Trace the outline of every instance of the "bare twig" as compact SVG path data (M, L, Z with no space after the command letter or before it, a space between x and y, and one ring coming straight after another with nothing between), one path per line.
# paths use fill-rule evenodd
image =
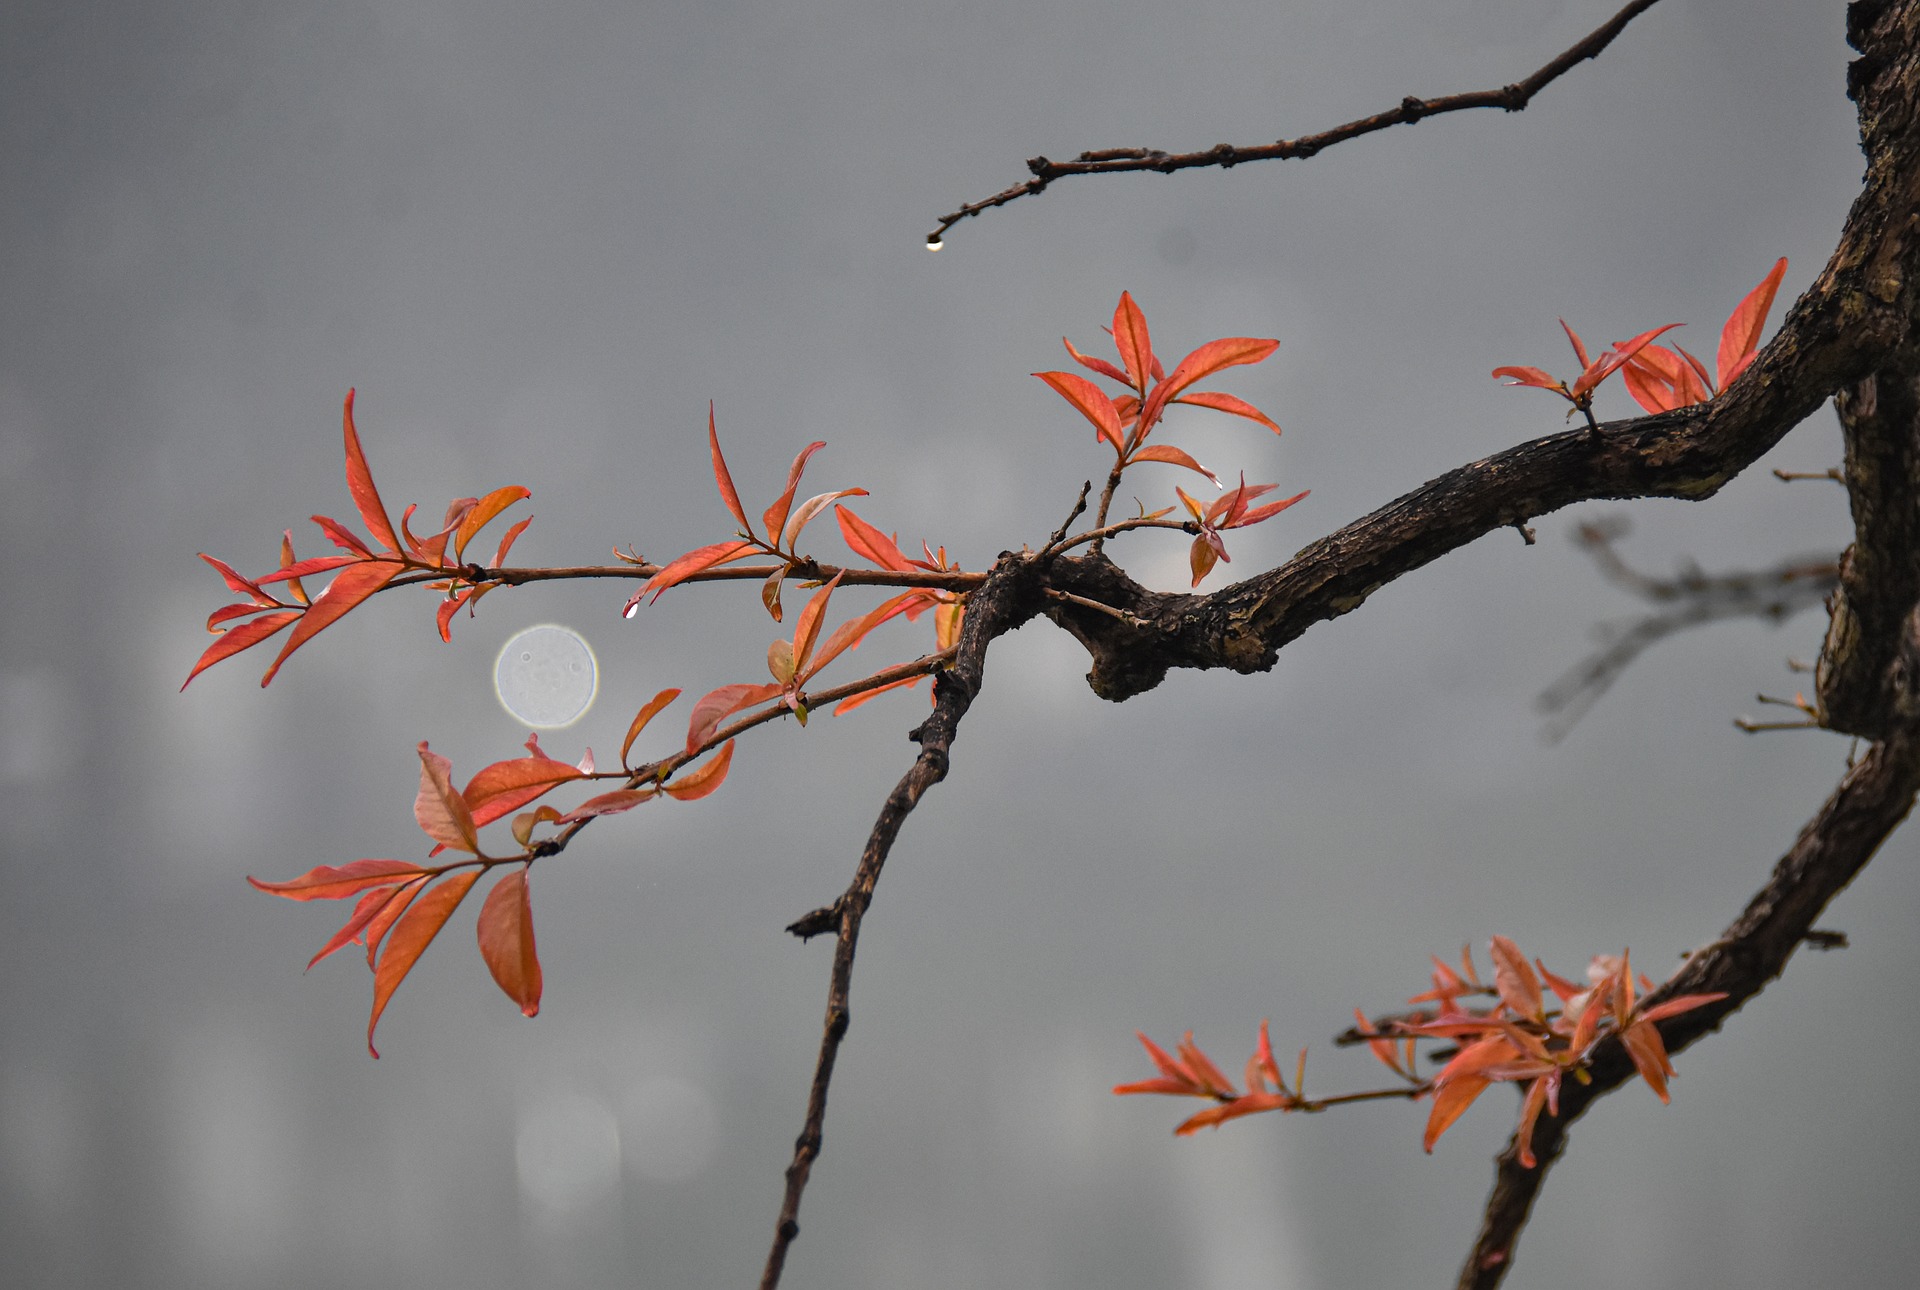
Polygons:
M942 218L926 239L929 249L940 250L945 234L955 223L1026 196L1039 194L1057 180L1077 175L1154 171L1170 174L1179 170L1204 167L1228 168L1252 161L1310 157L1336 144L1400 124L1411 124L1428 117L1475 108L1499 108L1509 112L1521 112L1541 89L1581 62L1598 56L1633 19L1654 5L1658 0L1633 0L1608 21L1524 80L1495 89L1424 99L1408 96L1391 109L1314 134L1263 145L1238 147L1224 144L1202 151L1178 154L1143 148L1117 148L1084 152L1072 161L1056 162L1043 156L1030 159L1026 165L1034 177L980 201L966 204Z
M1034 598L1027 585L1035 562L1032 557L1004 556L969 598L952 665L936 679L934 714L910 734L922 750L887 799L865 845L852 883L833 905L808 914L787 929L803 938L831 930L837 933L822 1040L808 1099L805 1123L786 1174L785 1194L761 1284L763 1290L778 1286L789 1247L799 1232L797 1213L813 1164L820 1154L828 1091L840 1045L850 1023L850 985L861 923L873 897L875 885L901 827L927 789L947 776L950 743L981 684L987 647L995 637L1018 626L1034 613Z

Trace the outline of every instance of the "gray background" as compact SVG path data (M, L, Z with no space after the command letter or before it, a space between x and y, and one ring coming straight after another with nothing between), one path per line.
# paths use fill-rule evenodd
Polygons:
M1279 336L1277 358L1219 383L1268 409L1286 436L1194 412L1167 433L1211 463L1314 496L1231 547L1251 572L1447 468L1562 424L1552 400L1487 379L1501 362L1569 368L1556 314L1601 340L1677 319L1706 355L1726 311L1784 253L1788 300L1818 272L1859 180L1839 5L1670 0L1519 115L1459 115L1350 144L1305 163L1076 182L961 227L938 256L920 247L937 214L1020 179L1025 156L1118 145L1200 147L1310 132L1397 101L1516 80L1603 19L1612 0L756 3L701 4L11 4L0 19L0 461L6 606L0 629L0 1281L29 1286L741 1286L757 1276L816 1045L829 952L779 928L840 890L925 700L895 695L852 717L746 740L724 793L607 822L534 879L548 1003L529 1023L487 981L464 912L397 997L376 1064L361 1046L368 982L348 955L300 974L341 911L271 902L240 881L421 847L409 810L423 737L467 775L522 737L489 692L493 654L522 625L567 622L599 651L600 703L550 750L614 752L631 712L658 688L759 679L770 625L748 593L692 588L623 624L621 582L499 593L439 645L427 595L382 597L311 646L263 693L255 655L177 690L223 591L194 551L268 569L283 527L319 554L311 512L352 517L339 469L338 402L352 384L377 478L393 510L522 481L535 491L526 562L599 562L616 541L658 558L727 535L702 443L709 398L750 507L763 507L797 447L823 437L809 482L872 489L861 514L978 567L1051 529L1101 457L1076 415L1027 372L1062 365L1061 334L1093 348L1122 288L1133 291L1170 355L1218 335ZM1565 973L1624 943L1654 972L1725 924L1840 773L1845 743L1816 733L1743 738L1728 723L1818 647L1820 619L1720 626L1662 646L1560 746L1544 745L1530 698L1588 647L1591 623L1634 610L1565 540L1576 519L1625 509L1641 565L1749 566L1846 540L1840 490L1764 476L1839 460L1824 412L1712 503L1595 508L1545 518L1537 548L1498 533L1308 634L1264 677L1182 674L1124 707L1091 696L1077 646L1043 623L1000 642L946 783L910 822L867 925L850 1036L789 1282L796 1287L1416 1287L1453 1275L1514 1109L1497 1090L1423 1157L1418 1107L1246 1122L1194 1141L1168 1134L1190 1106L1105 1092L1150 1072L1130 1033L1198 1039L1235 1070L1267 1015L1282 1051L1311 1043L1310 1089L1373 1082L1369 1062L1325 1043L1357 1003L1381 1008L1422 987L1426 956L1503 931ZM1920 1259L1920 1143L1902 998L1920 969L1910 831L1833 909L1856 948L1803 960L1723 1035L1684 1057L1672 1107L1628 1090L1584 1121L1519 1254L1518 1286L1892 1286ZM1148 582L1184 586L1182 541L1140 537L1115 552ZM874 665L920 651L924 630L898 627L855 657ZM1138 488L1169 502L1173 472L1144 467Z

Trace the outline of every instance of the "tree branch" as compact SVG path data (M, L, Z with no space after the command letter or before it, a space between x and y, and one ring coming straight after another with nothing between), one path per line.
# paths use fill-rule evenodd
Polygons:
M1851 768L1773 871L1771 878L1715 942L1691 955L1683 968L1644 1000L1647 1006L1685 994L1725 992L1729 997L1657 1024L1669 1053L1676 1053L1713 1031L1778 975L1828 903L1853 879L1910 811L1920 787L1920 727L1910 726L1885 742L1876 744ZM1541 1117L1532 1136L1532 1149L1539 1162L1532 1170L1519 1166L1517 1140L1496 1158L1496 1178L1478 1238L1457 1282L1459 1290L1494 1290L1511 1265L1513 1249L1547 1173L1565 1149L1569 1128L1596 1100L1633 1079L1636 1070L1617 1038L1595 1050L1591 1084L1565 1083L1558 1117Z
M926 790L947 776L950 744L982 681L986 651L992 639L1031 618L1038 607L1032 576L1038 562L1032 557L1003 554L978 588L969 594L953 664L936 678L934 711L928 720L909 734L922 748L915 762L889 795L865 845L852 883L833 905L806 915L787 929L803 939L829 931L837 932L822 1041L809 1094L805 1123L786 1174L785 1193L761 1285L764 1290L778 1286L788 1249L799 1232L797 1217L801 1197L820 1152L828 1091L840 1044L850 1024L850 983L860 928L882 869L899 830Z
M941 217L937 227L926 239L930 249L941 249L944 235L955 223L1026 196L1039 194L1059 179L1077 175L1155 171L1168 174L1185 169L1207 167L1229 168L1244 163L1271 159L1308 158L1335 144L1401 124L1411 124L1428 117L1475 108L1500 108L1511 113L1523 110L1540 90L1582 61L1597 57L1631 20L1654 5L1658 0L1633 0L1610 20L1524 80L1495 89L1455 94L1432 99L1405 96L1397 107L1314 134L1263 145L1238 147L1224 144L1199 152L1172 154L1153 149L1121 148L1084 152L1071 162L1055 162L1041 155L1026 162L1033 178Z

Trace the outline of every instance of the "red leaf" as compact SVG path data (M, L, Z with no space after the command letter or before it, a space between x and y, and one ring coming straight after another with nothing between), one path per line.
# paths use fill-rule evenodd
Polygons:
M1120 416L1108 396L1087 379L1072 373L1053 371L1032 374L1047 383L1065 398L1093 424L1098 434L1119 452L1124 451Z
M1466 1075L1445 1085L1436 1092L1423 1140L1423 1148L1430 1153L1438 1139L1489 1085L1490 1081L1484 1077L1476 1075Z
M1509 386L1531 386L1564 393L1562 384L1542 369L1530 366L1504 366L1493 369L1491 374L1494 379L1509 378Z
M890 682L852 695L840 701L832 710L832 715L837 717L853 710L889 691L901 688L913 688L924 678L920 676L913 676Z
M1752 361L1768 314L1787 266L1787 259L1781 258L1770 272L1738 305L1723 327L1716 362L1720 389L1724 389L1736 379Z
M815 441L802 450L791 465L784 491L763 514L764 527L770 541L779 542L799 482L809 458L826 444L822 441Z
M229 589L239 594L248 595L258 606L269 607L280 603L262 591L255 581L245 578L225 562L204 553L199 553L199 557L218 572Z
M713 793L724 783L729 770L735 741L730 739L720 750L718 754L704 763L695 771L662 785L662 790L677 800L688 801L697 800Z
M564 762L538 754L527 757L496 762L477 772L460 795L471 812L473 825L477 828L504 817L563 783L583 777L580 770Z
M493 568L504 567L506 558L515 541L531 523L532 517L530 516L512 526L503 537L496 551L493 562Z
M1125 371L1104 360L1084 355L1074 347L1070 340L1063 337L1063 344L1071 356L1078 362L1086 367L1123 384L1130 384L1130 379Z
M1310 495L1310 489L1290 498L1248 510L1230 525L1222 526L1239 528L1248 527L1261 522L1287 509Z
M396 555L401 549L394 530L380 499L358 437L353 416L354 391L350 389L344 404L343 419L346 460L346 477L350 492L371 535Z
M682 555L663 567L629 599L627 608L629 612L651 591L655 602L664 591L703 571L753 554L757 549L753 544L742 541L728 541L699 548Z
M622 746L620 755L622 765L626 767L628 754L637 737L657 714L676 699L683 692L679 689L671 688L660 691L640 709L631 723Z
M820 649L811 667L804 670L801 676L802 683L816 675L841 652L857 647L867 634L883 623L903 613L913 612L931 602L928 593L916 590L891 598L862 617L841 624Z
M741 532L748 537L752 537L752 530L741 504L718 442L713 407L710 402L709 429L711 460L718 487L724 502L741 527Z
M1186 388L1227 367L1262 362L1277 349L1279 342L1273 339L1234 337L1209 342L1187 355L1166 378L1156 385L1147 399L1135 437L1143 437L1159 417L1166 403L1182 393Z
M182 692L199 673L214 664L272 636L309 612L295 609L265 615L224 631L199 657L182 686Z
M450 643L450 625L452 619L461 607L475 601L489 589L488 587L469 587L442 601L436 611L436 627L443 641Z
M425 740L417 746L421 764L420 780L414 810L418 825L440 846L477 854L480 850L473 816L464 798L451 787L449 759L431 751Z
M459 524L454 536L456 558L463 558L466 546L479 531L505 510L517 502L531 497L531 490L518 485L500 487L478 501Z
M307 970L346 945L360 940L366 928L400 889L399 885L371 888L363 894L350 918L309 961Z
M794 670L803 676L810 675L807 665L819 636L830 598L844 574L838 573L812 596L802 610L797 622L792 644Z
M345 898L375 886L392 885L396 877L426 873L418 864L384 859L363 859L339 867L319 866L295 879L282 883L265 882L248 876L247 881L258 890L298 901Z
M697 701L691 714L685 751L690 755L695 754L712 735L725 717L737 711L780 694L783 688L776 684L755 684L741 683L719 687Z
M644 789L626 789L613 791L593 797L559 818L555 823L570 824L585 819L624 812L653 799L658 794L652 787Z
M780 537L780 543L790 550L795 550L798 539L803 530L828 505L841 498L849 496L868 496L868 491L862 488L851 488L820 494L808 499L792 516Z
M1542 1015L1543 1001L1541 985L1531 966L1513 941L1505 936L1496 935L1491 938L1491 956L1494 962L1496 988L1502 1001L1518 1016L1538 1020Z
M480 876L478 870L468 870L450 876L415 901L395 926L375 969L375 992L368 1028L369 1053L376 1059L380 1056L373 1045L374 1031L391 997Z
M385 936L435 875L423 873L420 877L405 883L368 923L360 937L366 948L366 957L369 970L375 966L378 950Z
M1116 347L1126 368L1128 381L1136 390L1144 392L1147 386L1153 358L1148 329L1142 312L1127 292L1123 292L1114 314L1112 332Z
M285 565L277 571L258 580L260 586L285 581L290 581L362 562L357 556L323 556L315 557Z
M496 883L483 904L477 923L477 936L480 951L496 983L520 1007L524 1016L532 1017L538 1014L542 991L542 971L537 956L526 868L514 871Z
M342 570L314 600L263 677L261 683L263 687L269 684L287 658L315 635L377 592L404 570L404 566L396 561L380 560L355 564Z
M335 545L361 558L370 560L376 558L372 550L368 547L354 534L338 522L327 517L316 515L311 517Z
M1152 444L1139 449L1130 457L1130 462L1153 461L1182 466L1206 477L1218 487L1222 483L1216 474L1202 466L1184 451L1166 444Z
M1682 324L1669 324L1641 333L1630 340L1605 351L1585 369L1569 391L1568 396L1577 403L1615 371L1630 361L1635 355L1655 338Z
M1176 398L1172 402L1205 407L1256 421L1280 434L1282 429L1256 407L1232 395L1216 392L1192 392Z
M899 549L895 540L882 533L845 506L835 506L835 514L845 540L850 549L881 568L910 573L914 567Z

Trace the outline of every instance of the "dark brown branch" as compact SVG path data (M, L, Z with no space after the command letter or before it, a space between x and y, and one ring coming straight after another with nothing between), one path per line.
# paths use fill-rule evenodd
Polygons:
M923 794L947 775L950 747L960 722L982 683L986 651L992 639L1032 617L1037 606L1032 577L1037 562L1030 557L1004 554L976 591L969 595L953 663L936 680L934 712L911 736L922 747L917 759L889 795L865 845L852 883L833 905L808 914L787 929L803 939L833 930L837 933L822 1040L809 1095L805 1123L786 1174L785 1194L761 1284L764 1290L778 1286L789 1247L799 1231L797 1213L813 1164L820 1154L828 1091L839 1047L850 1023L850 983L860 927L895 837Z
M1920 378L1913 372L1879 371L1840 391L1835 400L1847 448L1844 474L1856 527L1856 539L1842 558L1839 590L1831 602L1831 620L1816 679L1823 723L1845 732L1871 738L1882 736L1889 722L1911 720L1920 709L1920 675L1915 674L1915 602L1920 599Z
M1910 728L1873 747L1853 766L1776 866L1769 881L1716 941L1690 956L1685 966L1645 1000L1648 1006L1685 994L1725 992L1729 997L1658 1024L1669 1053L1677 1053L1714 1030L1781 973L1796 948L1814 934L1814 922L1830 901L1846 886L1908 814L1920 789L1920 729ZM1565 1149L1569 1128L1595 1101L1634 1078L1635 1070L1619 1041L1613 1039L1595 1051L1590 1085L1564 1084L1558 1117L1542 1117L1533 1134L1532 1149L1539 1162L1532 1170L1518 1165L1518 1142L1511 1142L1497 1158L1496 1179L1479 1235L1457 1283L1461 1290L1494 1290L1511 1265L1514 1247L1549 1169Z
M1654 5L1658 0L1633 0L1610 20L1524 80L1498 88L1425 99L1408 96L1393 108L1315 134L1253 146L1220 145L1203 151L1174 154L1152 149L1118 148L1084 152L1071 162L1056 162L1042 156L1026 162L1033 178L943 216L926 241L935 251L943 245L943 236L955 223L1026 196L1038 195L1057 180L1068 176L1153 171L1170 174L1180 170L1205 167L1230 168L1240 164L1271 159L1308 158L1335 144L1401 124L1411 124L1431 116L1477 108L1499 108L1509 112L1521 112L1541 89L1581 62L1598 56L1631 20Z

